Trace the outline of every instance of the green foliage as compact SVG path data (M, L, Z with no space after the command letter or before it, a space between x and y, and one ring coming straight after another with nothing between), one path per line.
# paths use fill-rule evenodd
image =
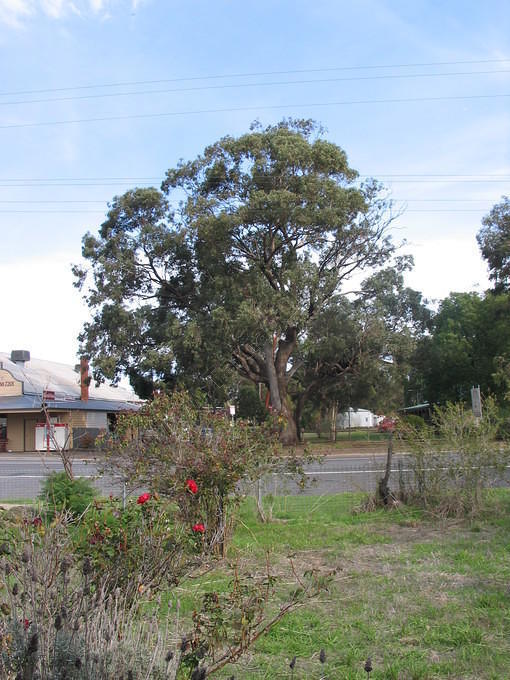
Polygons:
M65 678L76 680L100 680L123 677L149 677L159 680L169 678L165 657L170 644L168 630L158 625L159 611L146 612L140 620L141 595L130 600L120 588L111 594L98 579L95 568L88 556L82 558L74 553L74 521L68 513L62 513L49 525L22 521L16 539L11 542L9 554L3 556L0 573L1 598L0 609L0 676L8 680L19 677L27 680Z
M249 383L245 383L240 386L236 403L237 405L236 416L242 419L253 420L257 423L261 423L267 418L268 414L265 404L260 398L258 388L254 385Z
M299 365L293 362L313 320L353 273L386 265L395 251L387 230L391 220L388 202L375 181L356 183L357 173L349 167L345 151L323 138L323 130L311 120L289 120L264 128L257 124L239 139L228 136L206 148L201 156L168 170L161 192L153 188L131 190L114 200L97 236L86 234L82 252L91 269L74 267L77 287L89 284L87 299L94 315L81 334L82 350L93 358L95 378L117 379L123 371L129 374L133 385L147 396L155 385L200 387L211 403L224 403L232 390L233 370L254 384L263 383L271 393L272 408L286 420L281 439L292 444L297 438L289 387ZM169 206L186 195L178 212Z
M52 472L45 480L43 484L40 499L46 502L50 515L56 512L60 512L66 510L70 512L75 516L82 514L93 501L97 495L97 491L90 480L80 477L73 479L69 479L65 472Z
M135 600L138 594L156 592L166 585L175 584L196 562L200 549L190 530L176 521L176 507L156 496L152 496L147 502L141 504L135 499L130 499L125 508L114 498L100 502L95 502L84 515L79 525L73 532L73 545L77 555L89 557L94 567L96 585L107 592L114 592L116 588L121 588L126 601Z
M208 550L213 549L223 553L232 528L233 514L243 495L242 486L255 481L268 471L284 467L299 472L299 461L291 455L283 461L278 454L277 439L278 431L272 423L255 426L238 419L233 424L227 414L195 406L187 393L176 392L169 396L163 394L146 404L139 412L122 416L118 422L115 435L106 442L106 457L105 468L123 476L128 485L136 487L143 485L169 499L175 504L179 518L191 532L196 525L203 525L205 532L195 530L196 540Z
M403 423L405 427L409 426L414 430L418 431L426 427L426 423L423 417L413 414L407 414L398 420Z
M483 393L495 395L500 403L505 399L508 389L506 365L510 362L510 297L508 293L480 295L476 293L453 293L442 301L437 313L430 323L430 335L423 338L419 344L413 362L410 386L411 391L421 393L423 400L443 404L447 401L470 401L470 387L479 385Z
M233 577L226 591L215 591L204 593L200 610L192 612L193 627L187 638L187 648L182 659L183 666L194 668L206 667L202 660L206 652L210 662L207 666L208 674L213 674L233 660L237 659L244 651L264 633L274 626L287 614L327 590L334 572L314 569L306 570L288 597L286 604L276 608L270 605L275 596L275 587L279 580L270 572L267 564L265 571L255 576L251 574L241 574L236 564L233 570ZM292 560L290 560L291 570L296 573Z
M482 219L483 228L477 233L477 240L483 257L488 263L491 278L494 282L496 290L508 290L510 281L510 199L504 196L501 202L493 207L489 214Z
M174 546L179 534L171 506L146 493L128 506L123 515L113 499L103 506L95 505L76 521L69 513L61 513L49 524L21 518L12 541L1 551L0 566L0 677L7 679L48 680L68 678L72 680L104 680L111 678L173 680L177 677L196 678L197 664L212 673L228 663L234 662L288 613L321 593L330 583L329 571L315 568L302 574L292 565L285 578L285 590L289 588L289 577L296 582L291 592L274 602L277 579L271 572L268 560L264 571L258 575L243 573L235 565L230 581L227 568L224 581L231 584L225 593L213 593L194 604L192 620L183 619L161 601L161 588L166 587L169 599L180 598L183 590L175 588L178 580ZM187 562L188 571L204 567L204 555L191 541L187 543L193 558ZM164 563L156 559L164 552L169 557ZM167 539L160 543L153 541L159 536ZM144 537L147 547L140 546ZM159 578L151 579L158 570ZM182 638L183 624L187 632ZM152 570L145 566L152 561Z
M483 417L478 419L460 403L449 403L444 407L434 409L431 424L417 427L405 422L401 423L399 431L412 451L408 459L412 474L411 480L401 489L401 496L440 514L467 515L474 516L483 509L484 491L492 485L494 480L502 477L509 459L509 448L495 440L499 422L498 410L494 400L488 397L483 404Z
M384 412L401 407L411 359L418 337L423 331L430 314L418 292L404 286L402 271L409 265L404 257L395 267L383 270L363 281L361 295L354 302L343 296L333 296L311 323L306 340L300 348L299 359L302 363L293 392L295 401L308 415L307 419L310 424L310 406L314 405L317 418L329 408L342 412L349 407L370 408L377 412ZM332 412L329 420L334 419L336 414Z

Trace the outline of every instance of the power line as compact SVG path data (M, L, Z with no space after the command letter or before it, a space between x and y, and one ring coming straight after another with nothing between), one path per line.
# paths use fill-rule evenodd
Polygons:
M23 123L0 125L0 129L28 128L94 122L103 122L142 119L150 119L168 117L174 117L186 115L193 115L271 110L278 110L292 108L324 107L335 106L397 103L415 103L439 101L452 101L506 98L510 97L509 93L500 93L496 94L474 95L460 95L425 97L354 100L349 100L329 102L300 103L217 108L154 113L120 115L66 120Z
M1 96L25 95L101 88L156 84L203 80L210 80L234 78L315 73L346 71L401 68L485 64L509 63L510 58L503 59L465 60L390 64L383 65L345 66L303 69L280 70L261 72L250 72L227 74L218 74L202 76L180 77L161 79L126 81L98 84L90 84L52 88L11 91L0 93Z
M91 213L98 214L104 214L104 210L69 210L63 209L45 210L23 209L0 209L0 213L14 213L51 214L66 214L70 213L81 214ZM447 208L445 209L410 209L405 212L418 213L475 213L486 212L487 208L471 209L451 209ZM255 212L253 208L251 212Z
M28 178L24 177L12 178L4 178L0 177L0 182L30 182L85 181L111 181L115 180L122 181L133 181L137 180L156 181L162 181L162 176L126 176L124 177L64 177L46 178L42 177L36 178ZM422 178L435 177L446 178L450 177L471 178L487 178L510 179L510 173L479 173L473 174L451 173L403 173L397 174L379 173L377 172L373 174L360 174L357 176L361 178L384 177L392 178L397 177L415 177ZM256 178L265 177L267 175L251 175Z
M111 200L111 196L110 198L101 200L65 200L61 199L49 200L48 199L42 200L0 200L0 204L101 204L106 203Z
M142 181L148 181L162 182L162 175L156 175L151 177L147 176L143 177L39 177L0 177L0 182L90 182L94 181L103 182L117 181L121 182ZM361 179L377 177L387 177L392 178L401 177L426 178L439 177L441 182L443 178L458 178L459 183L465 179L478 178L485 178L498 181L510 180L510 173L486 173L466 174L454 172L446 173L392 173L376 172L370 175L364 174L356 175ZM255 179L271 179L269 175L255 174L249 176ZM38 184L23 184L23 186L41 186ZM74 184L71 186L86 186L88 185ZM51 184L46 184L43 186L51 186Z
M48 178L0 178L0 182L8 181L17 182L29 182L52 181L79 181L106 180L135 181L133 180L161 181L161 176L156 177L80 177Z
M2 184L0 180L0 188L40 188L63 187L72 187L76 188L85 187L129 187L133 185L128 182L118 182L114 183L100 182L87 182L77 183L55 182L51 183L41 182L36 184L26 183L12 183ZM439 183L464 184L493 184L508 183L510 179L488 179L474 180L466 179L456 180L442 179L434 180L400 180L393 182L396 184L435 184ZM150 187L137 187L140 188L152 188ZM161 183L161 178L157 180Z
M69 200L65 199L50 199L36 200L32 199L24 200L20 200L0 199L0 204L103 204L111 201L111 196L105 199L97 200L82 199L84 200L73 199ZM435 203L438 202L458 202L462 203L477 202L491 203L498 199L482 198L478 199L466 198L422 198L418 199L414 198L406 198L390 197L391 201L404 203L427 202Z
M295 85L322 84L326 83L402 79L430 78L458 76L465 76L510 73L509 68L499 70L477 71L468 71L437 73L400 74L381 74L370 76L361 76L315 79L287 80L267 82L245 83L198 86L179 88L143 90L124 92L114 92L94 94L76 95L64 97L6 101L0 102L1 106L72 101L133 96L138 96L152 94L164 94L210 90L217 90L276 86Z
M104 211L100 210L43 210L21 209L0 209L0 213L22 213L45 214L66 214L71 213L80 214L87 213L104 214Z
M388 177L392 178L397 177L416 177L420 178L425 177L450 177L473 178L483 177L490 178L510 178L510 173L508 174L499 173L487 174L478 173L474 174L448 173L432 173L428 174L424 173L417 174L417 173L388 174L382 173L376 173L376 177ZM361 177L371 177L375 175L358 175Z
M126 182L118 183L120 182L108 183L103 182L97 183L92 183L48 183L28 184L24 183L14 184L15 183L7 184L0 184L0 187L7 188L16 188L25 187L29 188L48 187L89 187L93 186L97 187L116 186L130 186L130 184ZM161 183L161 178L157 180Z

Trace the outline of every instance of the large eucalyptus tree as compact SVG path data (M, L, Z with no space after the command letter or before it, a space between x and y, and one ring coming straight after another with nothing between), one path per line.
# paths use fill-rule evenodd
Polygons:
M297 432L288 386L301 366L295 355L299 344L307 335L314 320L354 274L387 265L395 250L387 231L391 221L390 206L376 181L360 182L341 148L325 139L321 128L309 120L289 120L264 128L257 124L239 138L227 136L205 149L204 154L169 171L160 189L135 189L115 198L97 236L85 234L82 253L90 268L74 267L79 288L89 281L86 296L94 316L81 333L82 347L94 360L97 377L117 378L124 370L141 392L159 380L200 385L217 398L231 370L256 383L262 383L269 389L272 409L283 417L283 443L295 443Z

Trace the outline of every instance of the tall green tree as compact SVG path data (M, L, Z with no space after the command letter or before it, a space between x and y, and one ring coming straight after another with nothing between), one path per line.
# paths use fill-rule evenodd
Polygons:
M488 262L490 279L494 282L495 291L509 290L510 286L510 199L504 196L501 202L495 205L489 214L482 219L482 227L476 236L483 258Z
M324 139L322 130L310 120L288 120L266 128L256 125L240 138L226 137L206 149L202 156L168 171L161 189L137 189L115 199L97 237L87 233L83 242L83 255L90 269L76 267L77 285L82 287L90 273L87 300L94 314L81 335L83 349L95 360L96 376L114 379L127 370L135 384L150 384L156 379L203 382L206 376L218 387L228 384L228 372L233 369L255 384L262 383L269 389L272 409L281 415L285 425L282 435L283 443L295 443L298 434L288 387L301 366L294 355L316 317L354 273L384 265L395 251L387 232L391 217L388 203L375 180L360 184L342 149Z
M505 387L501 379L506 365L510 359L510 295L506 293L497 295L489 294L483 295L472 293L453 293L442 301L439 308L430 325L430 332L419 344L414 361L410 385L422 393L423 397L431 402L440 403L469 400L470 388L479 384L484 394L491 393L500 399L504 397Z
M377 412L388 412L403 405L411 357L430 317L430 312L420 293L405 286L401 270L412 266L408 258L401 258L396 267L384 269L372 275L363 282L357 296L353 299L343 296L334 297L312 323L303 349L306 354L303 372L299 374L301 391L297 395L297 403L311 401L322 411L328 410L333 433L337 412L350 408L371 408Z

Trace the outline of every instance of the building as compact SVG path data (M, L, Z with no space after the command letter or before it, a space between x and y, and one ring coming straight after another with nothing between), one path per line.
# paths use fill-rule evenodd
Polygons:
M370 428L377 427L383 417L376 415L370 411L365 409L357 409L349 408L348 411L338 414L337 419L337 427L341 429L356 428Z
M54 450L59 447L79 449L92 447L98 434L106 430L111 430L119 413L139 409L141 402L130 389L105 385L96 386L90 381L88 360L82 359L80 364L74 367L59 363L30 358L30 352L18 349L8 354L0 352L0 451L21 452L39 450Z

